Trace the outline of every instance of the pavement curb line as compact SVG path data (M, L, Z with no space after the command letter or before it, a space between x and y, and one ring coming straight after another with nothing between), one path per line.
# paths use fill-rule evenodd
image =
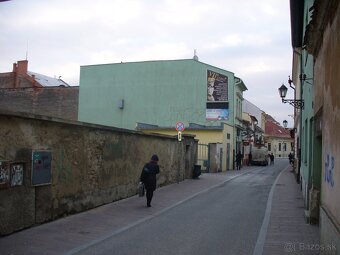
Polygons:
M271 213L272 201L275 188L278 181L281 176L281 174L287 170L288 170L289 166L285 167L276 178L274 183L273 183L268 197L266 209L264 218L262 224L256 243L253 253L253 255L262 255L265 241L267 233L270 217Z

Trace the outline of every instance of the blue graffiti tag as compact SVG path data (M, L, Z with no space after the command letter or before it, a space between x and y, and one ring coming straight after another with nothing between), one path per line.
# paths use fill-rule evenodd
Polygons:
M334 177L333 179L334 173L334 162L335 160L333 156L329 157L331 156L328 154L326 159L325 166L325 170L324 181L325 181L333 187L334 187Z

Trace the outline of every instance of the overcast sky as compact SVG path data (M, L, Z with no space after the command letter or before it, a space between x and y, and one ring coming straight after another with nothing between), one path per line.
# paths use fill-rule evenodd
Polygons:
M82 65L153 60L192 59L195 48L200 61L232 72L243 80L248 89L244 94L245 98L273 117L281 123L285 119L289 121L289 126L293 126L293 118L289 116L293 111L293 107L281 102L277 89L284 83L288 87L287 81L292 69L292 54L290 30L289 0L95 0L14 0L0 3L0 72L12 72L12 64L27 57L30 71L54 77L62 76L63 80L72 85L79 85L79 72ZM294 98L290 92L288 98Z

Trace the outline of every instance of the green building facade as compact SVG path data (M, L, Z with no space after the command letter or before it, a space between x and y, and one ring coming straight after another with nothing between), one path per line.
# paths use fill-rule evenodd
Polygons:
M174 127L179 120L187 126L191 123L207 126L220 126L222 121L234 127L235 121L234 105L235 83L234 73L191 59L185 60L152 61L81 66L80 75L79 109L78 120L88 122L129 129L135 129L137 123L143 123L165 127ZM214 99L209 98L209 87L212 83L214 85L213 94Z

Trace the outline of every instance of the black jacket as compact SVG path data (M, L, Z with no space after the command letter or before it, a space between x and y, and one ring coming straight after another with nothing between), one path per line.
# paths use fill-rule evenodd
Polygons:
M159 166L154 162L152 161L144 165L143 169L141 174L140 181L144 183L146 189L149 190L155 190L156 188L156 173L157 175L160 171L159 170Z

